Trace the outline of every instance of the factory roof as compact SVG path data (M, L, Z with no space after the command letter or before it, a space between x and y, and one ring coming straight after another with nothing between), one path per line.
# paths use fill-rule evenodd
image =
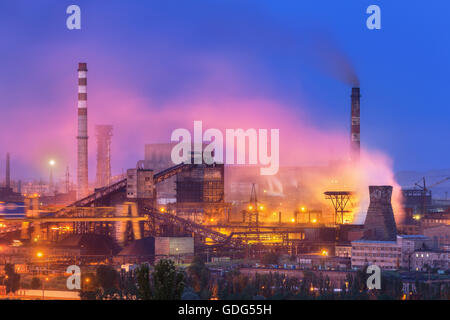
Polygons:
M375 243L384 244L395 244L398 242L394 241L389 241L373 240L366 240L360 239L362 240L355 240L351 242L354 243L372 243L377 244Z
M405 239L430 239L427 236L423 235L399 235L397 236Z
M424 248L420 248L420 249L415 250L415 253L425 252L432 253L450 253L450 251L446 250L429 249Z

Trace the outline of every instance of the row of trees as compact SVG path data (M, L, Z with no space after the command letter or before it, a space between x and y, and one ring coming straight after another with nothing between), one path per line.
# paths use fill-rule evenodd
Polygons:
M429 283L421 282L417 280L415 284L415 289L409 298L413 299L434 300L450 300L450 283L442 283L438 282L434 283Z
M257 274L253 277L245 276L236 269L227 272L220 276L212 274L201 257L195 257L190 266L184 271L178 270L172 260L160 260L154 267L152 271L147 264L141 265L135 272L120 273L110 266L99 266L94 273L84 273L82 277L82 290L80 294L82 299L140 299L144 300L213 299L277 299L353 299L450 299L450 285L441 283L426 283L416 280L414 293L406 296L403 293L403 283L398 273L392 272L383 272L381 278L381 290L367 290L367 274L365 269L348 274L345 282L340 291L335 291L329 278L321 273L317 274L311 271L305 271L302 279L286 276L279 273ZM20 275L15 272L14 265L5 265L5 275L0 279L0 283L6 286L7 293L18 291L20 284ZM39 287L40 283L34 282L31 287Z
M274 273L261 275L257 274L253 277L249 277L242 274L237 270L233 270L219 277L213 277L201 259L197 257L187 270L187 289L183 295L184 299L209 299L213 298L224 299L340 299L385 299L411 299L415 298L426 299L450 299L450 284L430 284L417 281L415 294L409 297L403 295L403 283L399 274L394 272L382 272L381 279L381 290L368 290L366 268L348 274L340 290L335 291L329 277L306 270L302 279L285 276L279 273ZM275 256L270 258L275 260Z
M148 300L152 299L159 300L175 300L180 299L184 289L185 283L185 277L184 272L178 270L172 260L160 260L155 266L153 272L150 272L150 267L146 264L141 265L134 273L127 273L121 274L109 266L101 266L97 268L95 274L86 274L82 276L82 280L83 286L79 296L83 299L97 299L101 300L106 299L110 300L115 299L137 299Z
M5 273L4 275L0 277L0 283L2 283L6 288L6 292L7 294L11 293L15 293L20 287L20 274L16 273L15 269L13 264L6 264L4 269Z

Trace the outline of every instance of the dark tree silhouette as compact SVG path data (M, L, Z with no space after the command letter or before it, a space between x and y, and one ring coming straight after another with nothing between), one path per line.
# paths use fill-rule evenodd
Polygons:
M153 288L152 286L153 299L158 300L179 300L183 292L184 286L184 273L177 271L177 270L172 260L168 260L162 259L155 266L154 271L152 274L152 278Z

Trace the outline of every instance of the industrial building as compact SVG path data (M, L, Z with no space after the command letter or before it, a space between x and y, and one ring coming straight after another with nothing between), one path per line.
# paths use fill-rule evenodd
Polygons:
M191 237L147 237L133 242L131 243L118 253L114 258L117 263L124 264L139 264L146 263L153 264L160 259L172 259L179 263L185 263L191 261L194 255L194 239Z
M172 144L145 144L145 158L114 180L111 169L111 143L113 132L113 125L96 125L95 130L97 145L97 160L95 188L89 189L88 172L88 156L87 63L78 63L78 116L76 200L59 202L57 194L45 197L40 192L25 197L23 214L7 222L0 221L0 233L8 240L2 256L23 265L42 266L42 260L35 256L37 250L42 250L55 266L70 262L91 265L107 263L117 266L146 263L153 264L162 258L171 259L179 264L189 263L195 254L203 254L215 261L229 261L236 259L259 261L265 254L272 253L293 257L290 272L297 272L296 268L327 271L339 286L345 283L345 274L373 263L384 269L422 270L429 264L439 268L448 268L448 258L445 249L449 245L446 213L423 215L421 221L411 220L418 227L415 235L405 235L397 227L391 202L393 186L369 186L370 202L364 224L355 221L355 207L362 196L343 183L342 168L360 166L360 88L352 88L350 100L350 161L332 161L326 166L281 167L276 176L260 176L258 167L240 166L226 166L221 163L184 163L173 165L171 158ZM8 154L7 159L7 179L0 195L11 194ZM418 210L423 198L408 201ZM73 195L67 183L66 194ZM192 153L192 158L200 155Z
M362 268L365 266L373 264L377 265L383 269L394 270L402 268L410 270L414 264L412 258L417 251L431 249L433 245L432 240L424 235L397 235L397 231L391 203L392 187L388 186L370 186L370 202L364 226L364 236L360 239L351 242L351 256L352 268Z
M145 146L145 159L137 162L136 168L130 168L122 179L111 182L111 147L112 125L96 126L97 148L96 189L89 194L87 156L88 158L87 63L78 63L77 201L61 209L46 208L47 212L36 216L37 209L31 210L38 220L21 221L20 235L22 239L33 238L45 241L59 241L69 234L88 234L92 233L114 238L119 245L123 246L147 237L181 237L189 235L203 248L211 247L218 256L237 251L241 255L258 256L270 249L288 253L306 253L326 247L332 254L336 243L347 243L361 233L361 225L350 225L345 215L350 211L345 207L354 193L347 191L320 194L321 199L315 199L311 192L300 194L300 200L308 206L298 208L299 194L303 189L298 186L279 188L278 177L264 181L251 182L261 177L253 173L252 168L225 168L224 164L218 163L209 164L201 163L172 165L170 154L173 144L154 144ZM359 121L360 97L359 88L353 88L351 98L351 130L352 160L359 161ZM331 176L340 166L331 165L325 168L288 168L280 170L280 178L291 179L295 176L313 181L317 176ZM326 199L332 199L325 214L321 205Z
M450 268L450 252L441 250L417 250L412 256L412 269L418 271L428 271L432 269L449 270Z
M0 201L5 202L19 202L23 201L23 197L20 192L20 185L20 183L18 188L19 190L18 192L15 192L12 187L11 180L10 156L10 155L8 151L6 154L5 179L5 181L4 186L0 186Z

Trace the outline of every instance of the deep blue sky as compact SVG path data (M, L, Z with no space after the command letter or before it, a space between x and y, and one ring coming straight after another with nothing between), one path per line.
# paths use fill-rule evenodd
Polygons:
M179 1L99 0L43 1L3 0L0 4L0 87L2 124L0 143L0 154L10 150L15 160L16 176L26 178L43 176L42 162L45 156L35 151L26 152L34 145L67 159L73 155L62 155L52 149L64 150L63 144L74 143L74 127L52 131L53 123L47 123L40 115L62 117L75 114L62 112L62 108L75 106L73 82L75 63L87 60L89 69L89 93L98 85L116 92L123 86L155 104L163 105L174 97L189 99L192 92L198 92L209 80L208 69L199 67L206 61L218 61L240 72L227 74L227 85L214 87L215 93L204 92L205 96L268 97L294 109L300 104L307 105L308 120L315 127L330 130L348 130L350 86L336 69L347 63L353 66L361 84L361 140L364 147L384 151L393 161L395 170L422 170L448 168L450 132L448 126L450 115L448 94L450 83L450 18L450 1L399 1L361 0L283 1L205 0ZM114 159L113 169L131 167L143 154L144 145L140 144ZM69 4L78 4L82 11L82 31L70 31L65 28L66 9ZM367 30L365 9L371 4L379 4L382 14L382 30ZM63 160L73 167L74 160ZM92 152L91 169L96 157ZM50 131L51 138L40 133ZM75 118L69 120L75 126ZM238 83L230 87L229 82Z

